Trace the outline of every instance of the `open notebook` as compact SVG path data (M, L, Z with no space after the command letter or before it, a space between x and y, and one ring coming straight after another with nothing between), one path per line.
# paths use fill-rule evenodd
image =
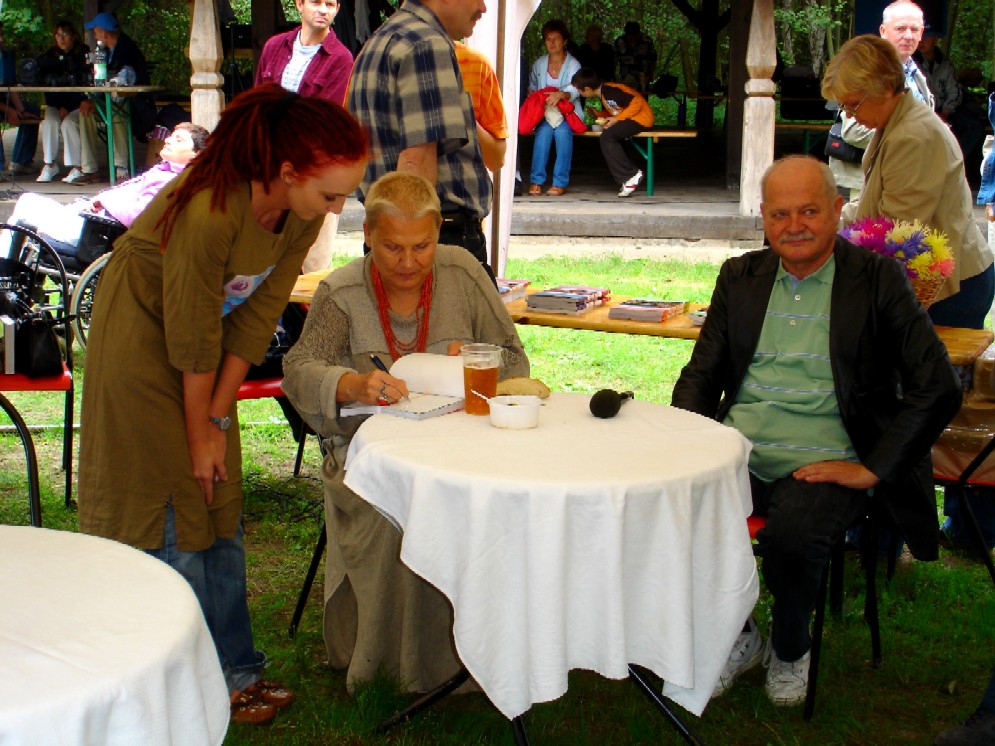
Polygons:
M413 419L423 419L437 416L462 409L465 404L462 360L461 356L452 356L423 353L413 353L396 360L390 369L391 375L405 381L410 394L409 401L403 400L387 406L352 403L340 408L340 416L375 414L388 414Z

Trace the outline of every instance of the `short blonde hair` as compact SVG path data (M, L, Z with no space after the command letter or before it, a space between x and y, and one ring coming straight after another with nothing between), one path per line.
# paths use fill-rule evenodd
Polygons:
M426 178L416 173L399 171L386 174L372 184L365 200L365 220L367 228L371 232L375 229L380 216L385 213L417 220L429 214L434 216L437 229L441 226L442 220L440 201L435 188Z
M821 86L822 95L828 100L840 101L849 96L864 95L873 100L882 100L888 93L901 94L906 88L904 69L897 52L892 44L886 40L874 35L861 35L846 42L828 65Z

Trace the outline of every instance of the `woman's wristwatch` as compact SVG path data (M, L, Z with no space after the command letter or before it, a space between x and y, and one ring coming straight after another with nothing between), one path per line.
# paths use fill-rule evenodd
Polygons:
M220 430L224 432L228 430L231 424L231 420L230 416L225 416L220 418L216 417L210 417L210 422L216 426Z

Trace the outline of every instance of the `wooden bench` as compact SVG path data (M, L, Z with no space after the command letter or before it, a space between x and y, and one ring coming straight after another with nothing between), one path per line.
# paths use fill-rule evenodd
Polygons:
M646 162L646 196L652 196L654 192L655 169L653 147L660 139L671 138L695 138L699 131L695 129L678 129L672 128L664 129L657 128L642 131L628 138L633 146ZM582 137L601 137L602 130L589 130L576 136ZM637 142L645 139L645 143Z
M804 137L804 153L808 153L810 149L812 132L826 132L832 127L833 121L780 121L775 123L775 130L802 130Z

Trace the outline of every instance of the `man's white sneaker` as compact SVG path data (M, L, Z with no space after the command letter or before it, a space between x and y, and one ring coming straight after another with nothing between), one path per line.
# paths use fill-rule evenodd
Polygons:
M751 617L748 621L748 631L742 632L737 638L714 691L711 697L718 697L730 688L738 676L754 667L760 662L764 652L764 642L755 623Z
M786 662L778 659L772 645L768 642L764 663L768 668L765 687L766 694L773 704L784 706L798 705L804 702L807 690L810 662L810 652L806 652L799 660L791 662Z
M643 172L639 169L636 174L622 185L620 192L618 193L618 197L628 197L634 192L641 182L643 178Z
M72 184L80 183L84 178L84 174L81 169L77 167L73 167L67 175L67 176L62 179L63 183Z
M36 180L37 182L46 183L51 182L59 173L59 167L54 164L45 164Z

